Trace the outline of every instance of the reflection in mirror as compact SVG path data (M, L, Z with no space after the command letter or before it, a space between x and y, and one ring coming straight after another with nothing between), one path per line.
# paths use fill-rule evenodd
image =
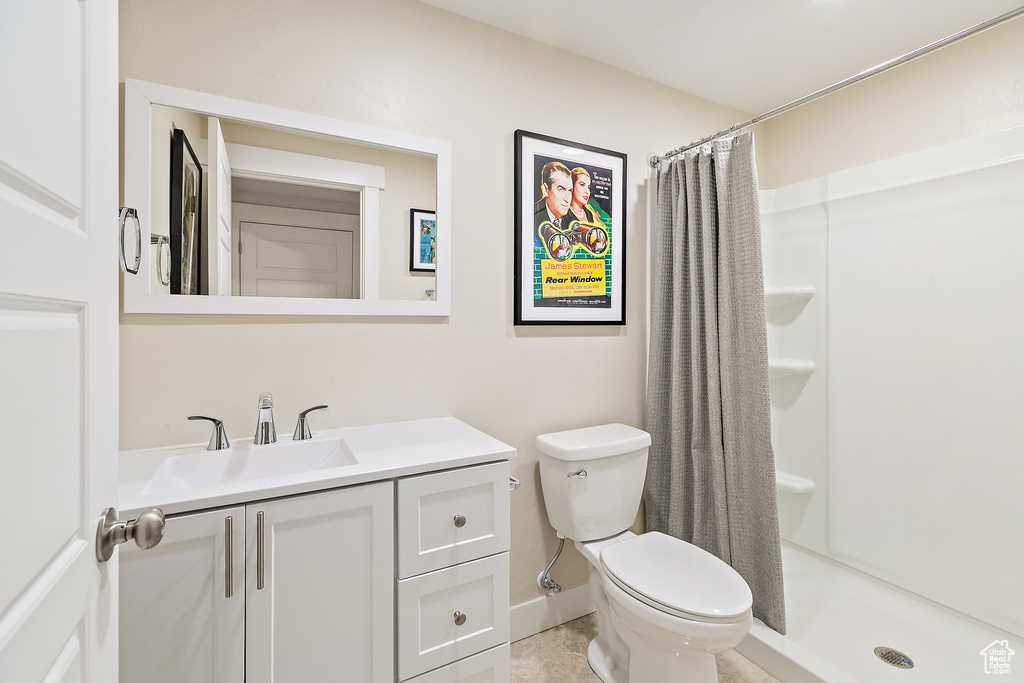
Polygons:
M123 204L139 211L142 242L150 247L137 275L123 279L124 313L404 316L449 316L451 301L450 283L451 145L447 142L271 106L129 79L124 82ZM410 227L414 209L435 214L436 240L430 241L431 270L415 269ZM182 155L171 152L180 148L191 150L187 172L182 170ZM183 281L196 284L181 295Z
M171 294L168 260L182 270L174 276L199 274L198 294L220 296L423 300L435 286L434 273L412 272L410 267L408 229L410 207L435 207L436 171L433 157L249 124L156 104L151 109L151 208L150 293ZM171 224L172 206L180 200L169 192L171 176L171 141L175 130L181 131L199 157L203 176L199 234L197 240L179 239L188 226ZM170 259L165 240L183 250Z

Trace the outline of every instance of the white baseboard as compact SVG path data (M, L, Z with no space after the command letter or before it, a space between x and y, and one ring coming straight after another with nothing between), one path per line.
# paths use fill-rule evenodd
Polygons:
M592 601L589 586L586 582L547 596L542 596L532 600L512 606L510 612L510 640L514 642L572 620L594 612L596 608Z

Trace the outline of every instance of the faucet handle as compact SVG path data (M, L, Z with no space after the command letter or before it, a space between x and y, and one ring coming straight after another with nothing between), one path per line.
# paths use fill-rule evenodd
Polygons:
M329 407L326 405L319 405L300 412L293 436L293 440L306 440L311 439L312 435L307 422L307 414L314 411L325 410Z
M230 444L227 437L221 420L215 418L202 416L189 416L187 419L191 421L204 420L209 421L213 423L214 429L207 447L209 451L221 450L229 448Z

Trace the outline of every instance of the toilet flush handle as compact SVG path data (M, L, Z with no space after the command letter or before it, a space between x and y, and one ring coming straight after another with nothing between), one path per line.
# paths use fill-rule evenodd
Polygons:
M567 476L570 478L584 479L587 478L587 470L582 469L577 472L573 473L569 473Z

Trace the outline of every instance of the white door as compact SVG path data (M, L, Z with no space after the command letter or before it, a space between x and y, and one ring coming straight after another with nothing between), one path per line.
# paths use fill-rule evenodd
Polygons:
M393 482L386 482L249 504L246 513L246 679L247 683L284 683L322 681L348 681L363 683L392 683L394 679L394 545Z
M208 161L207 176L209 184L208 195L208 207L206 221L207 229L207 248L209 267L208 279L209 295L231 295L231 166L219 119L211 116L208 120Z
M93 548L97 521L104 507L117 505L118 310L116 250L118 146L117 3L111 0L38 0L0 4L0 292L0 558L0 682L77 681L100 683L117 680L117 560L99 565Z

